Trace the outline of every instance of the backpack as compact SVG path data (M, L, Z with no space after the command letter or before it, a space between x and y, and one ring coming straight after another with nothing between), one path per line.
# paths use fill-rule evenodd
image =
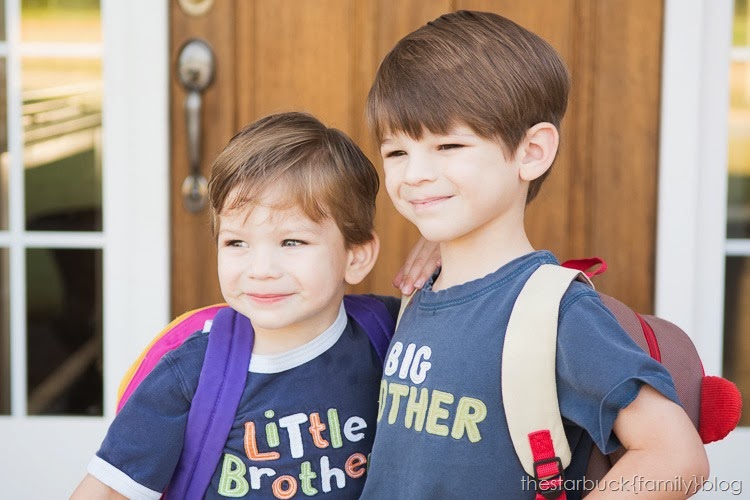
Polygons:
M599 258L566 261L560 266L548 264L540 266L527 281L513 307L503 347L501 385L506 416L513 444L523 468L535 481L537 499L565 499L565 482L562 470L570 464L571 454L564 431L557 399L555 377L555 359L559 304L572 281L581 280L593 287L589 278L605 271L607 265ZM700 358L689 336L677 326L658 317L638 314L618 300L597 291L605 306L610 309L619 323L641 348L664 365L671 375L680 401L705 444L722 439L739 424L742 402L738 388L731 382L721 377L705 375ZM595 485L624 453L622 449L605 456L593 445L585 477ZM600 266L593 271L585 273L594 266Z
M204 328L205 321L212 320L206 352L197 387L188 415L183 450L164 497L179 499L203 498L218 463L233 422L245 384L255 335L249 320L223 303L187 312L178 317L156 336L131 367L119 385L117 409L118 413L136 388L166 353L180 346L193 333ZM363 328L382 364L395 327L395 322L384 303L375 298L362 295L348 295L343 299L347 314Z

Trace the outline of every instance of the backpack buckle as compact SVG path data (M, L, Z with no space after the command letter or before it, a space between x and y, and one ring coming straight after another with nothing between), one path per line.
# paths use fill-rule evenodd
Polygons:
M536 492L546 499L553 500L560 498L565 493L564 486L564 471L560 457L555 456L550 458L538 460L533 462L534 472L534 477L536 488ZM544 473L539 473L541 468ZM551 467L554 463L555 467Z

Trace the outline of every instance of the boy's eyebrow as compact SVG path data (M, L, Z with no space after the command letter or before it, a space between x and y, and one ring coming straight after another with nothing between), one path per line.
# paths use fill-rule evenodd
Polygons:
M318 232L317 227L311 228L312 227L296 226L291 226L289 227L283 228L286 232L295 233L308 233L317 234Z
M464 137L475 137L473 136L477 135L470 132L468 132L450 131L449 133L445 134L445 136Z
M307 223L301 223L297 221L292 221L286 224L284 220L277 222L277 228L283 232L300 233L307 233L318 234L320 231L320 224L315 223L314 221L310 221Z
M443 134L436 134L434 135L453 136L476 136L476 132L474 132L471 128L466 125L460 124L451 127Z

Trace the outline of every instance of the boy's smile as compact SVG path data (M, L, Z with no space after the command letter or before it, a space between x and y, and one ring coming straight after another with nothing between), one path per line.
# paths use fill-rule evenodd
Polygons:
M345 274L349 255L342 233L332 220L324 219L319 224L309 219L297 207L275 208L276 203L281 200L281 191L265 192L264 200L249 212L241 209L228 211L219 216L218 249L218 267L221 289L226 301L236 310L251 319L256 335L254 352L267 354L289 350L313 339L331 325L337 316L345 289Z
M261 304L272 304L280 301L290 296L290 294L264 294L251 293L247 294L250 299Z
M439 205L443 202L453 197L451 196L436 196L434 197L425 197L411 200L410 202L413 206L415 211L426 211Z

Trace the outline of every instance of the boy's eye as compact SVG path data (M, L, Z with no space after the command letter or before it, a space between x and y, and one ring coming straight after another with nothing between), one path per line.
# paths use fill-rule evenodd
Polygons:
M237 248L246 247L247 243L241 240L227 240L224 244L225 246L230 247L239 247Z
M446 150L462 148L464 146L460 144L456 144L450 143L452 144L443 144L439 146L438 145L438 150Z
M300 246L306 244L304 241L292 239L286 239L282 241L282 247L293 247Z
M406 152L402 150L395 150L391 151L386 151L382 154L384 158L389 158L398 157L406 155Z

